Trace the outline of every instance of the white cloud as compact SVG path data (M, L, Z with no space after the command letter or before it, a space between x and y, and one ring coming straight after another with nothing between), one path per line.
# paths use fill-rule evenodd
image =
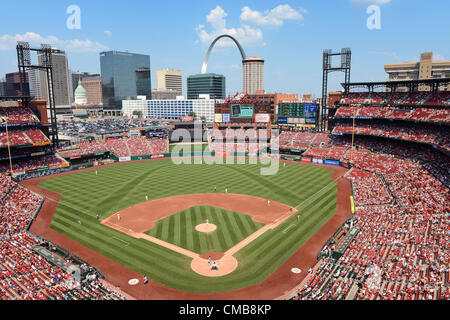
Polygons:
M24 41L28 42L33 46L39 46L43 43L52 45L59 48L67 51L80 52L98 52L108 50L108 47L100 43L89 40L72 39L68 40L63 40L51 35L45 37L39 34L32 32L27 32L23 34L10 35L6 34L0 36L0 50L11 50L15 48L17 41Z
M211 30L209 32L205 30L205 25L200 24L195 29L199 37L200 42L209 44L218 36L222 34L227 34L232 36L238 40L243 45L266 45L263 41L263 34L261 30L244 24L240 27L234 28L227 28L225 18L227 15L225 11L218 5L215 9L211 10L210 12L206 17L207 22L211 25ZM217 42L216 46L227 46L234 45L230 39L223 38Z
M278 27L282 26L285 20L297 20L302 21L304 18L302 13L307 13L306 9L300 8L298 11L286 4L282 5L279 5L271 10L267 10L262 13L262 12L250 9L248 6L243 7L241 11L240 19L244 22L261 26L265 26Z
M109 30L105 30L104 32L107 36L111 36L112 34L113 33Z
M371 5L381 5L388 4L392 1L390 0L350 0L350 2L354 4Z

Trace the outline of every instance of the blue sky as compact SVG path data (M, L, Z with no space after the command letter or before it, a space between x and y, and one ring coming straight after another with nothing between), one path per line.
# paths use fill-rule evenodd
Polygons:
M99 52L103 50L116 50L147 54L151 57L152 87L156 87L155 70L166 68L183 70L183 90L186 90L186 77L200 72L205 53L213 38L223 32L235 34L242 45L247 55L261 55L265 61L265 92L308 93L320 97L322 81L322 49L337 51L344 47L352 48L352 81L382 81L387 78L382 65L386 63L416 61L422 52L434 51L435 58L450 60L450 22L448 15L450 4L449 0L289 0L283 1L249 0L245 1L235 0L218 1L212 0L121 1L93 0L46 0L40 1L22 0L20 6L12 1L3 1L0 13L0 77L9 72L18 71L15 44L17 40L26 40L37 46L44 41L67 51L69 59L69 67L73 70L100 73ZM226 91L233 94L242 89L242 70L240 52L228 39L219 41L211 55L207 71L226 75ZM80 7L80 29L69 29L65 23L70 16L66 11L71 4ZM380 29L368 30L367 21L372 14L366 13L367 7L374 4L380 8ZM328 91L341 90L339 83L343 81L343 73L331 73Z

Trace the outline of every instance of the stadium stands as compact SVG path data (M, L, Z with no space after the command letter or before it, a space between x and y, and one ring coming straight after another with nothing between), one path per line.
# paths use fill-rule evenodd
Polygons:
M124 297L108 288L96 277L92 280L93 271L92 267L86 266L89 276L85 279L80 279L82 283L74 283L70 281L71 276L64 269L52 264L32 249L42 244L42 240L31 235L25 230L40 206L41 198L13 181L7 176L0 173L0 200L1 204L0 211L0 300L35 300L100 299L115 300L124 299Z
M60 149L57 151L63 158L80 157L102 152L110 151L118 157L135 156L154 154L162 154L168 152L168 143L167 139L148 139L143 136L136 137L128 137L104 140L95 140L91 142L84 142Z

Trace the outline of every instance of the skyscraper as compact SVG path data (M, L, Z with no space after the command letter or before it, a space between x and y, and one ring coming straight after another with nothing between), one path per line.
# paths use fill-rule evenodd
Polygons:
M97 105L103 104L102 103L102 89L101 78L99 74L94 74L96 75L92 75L84 76L81 81L81 84L85 89L87 93L88 104Z
M263 93L264 91L264 60L259 56L247 56L243 61L243 92L248 94Z
M146 99L151 99L151 82L150 69L148 68L139 68L135 70L136 84L136 94L140 96L145 96L148 98Z
M15 72L13 73L9 73L5 75L6 83L6 96L28 96L29 94L29 81L28 72L25 73L25 83L23 87L21 87L21 83L20 74L19 72Z
M106 109L113 109L120 110L122 107L122 100L136 98L139 92L146 92L142 95L151 96L150 58L149 55L138 54L126 52L112 51L100 52L100 60L102 87L103 104ZM145 68L149 70L141 69Z
M41 89L40 78L40 74L38 69L31 69L29 70L28 71L29 78L30 94L31 96L37 99L41 99Z
M158 70L156 71L157 83L157 89L161 91L162 90L171 90L175 91L178 96L182 96L182 72L178 70L171 70L165 69L167 70Z
M72 103L73 99L69 74L68 59L66 53L62 50L52 48L53 81L52 79L53 85L55 104L58 113L60 113L57 109L68 109L65 111L69 111ZM47 81L40 81L41 98L48 101L48 90ZM39 64L43 64L44 55L38 53L38 58ZM40 79L46 79L46 75L45 71L40 71Z
M187 99L198 99L200 94L209 94L211 99L225 99L226 94L225 87L225 78L223 75L212 73L207 73L203 74L192 75L187 78Z
M6 96L6 79L2 78L1 80L0 78L0 96Z

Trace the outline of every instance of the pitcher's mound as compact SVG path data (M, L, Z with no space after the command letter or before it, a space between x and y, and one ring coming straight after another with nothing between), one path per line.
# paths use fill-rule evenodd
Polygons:
M213 224L209 223L208 224L204 223L196 226L195 229L200 232L209 233L215 231L217 228L217 226Z

